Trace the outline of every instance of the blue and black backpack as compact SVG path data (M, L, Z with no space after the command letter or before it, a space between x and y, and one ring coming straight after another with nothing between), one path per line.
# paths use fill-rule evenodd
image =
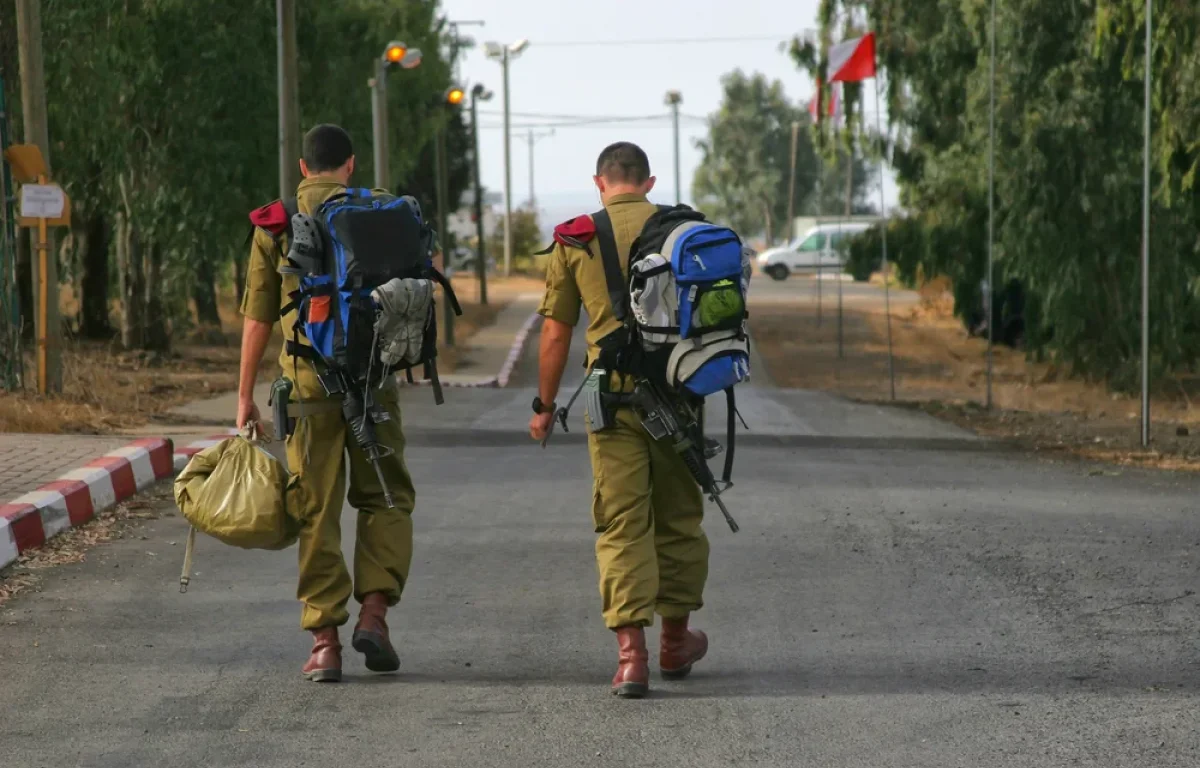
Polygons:
M462 313L448 280L432 266L437 237L414 198L393 196L366 189L349 189L326 200L312 216L299 215L295 199L280 201L251 215L252 222L270 232L277 242L285 231L290 245L280 272L298 276L301 288L291 294L281 313L298 312L294 338L286 342L288 354L317 363L319 373L331 372L358 386L377 386L387 376L404 369L409 381L413 381L412 367L422 365L425 377L434 384L435 399L442 402L436 367L436 307L430 302L419 361L390 367L383 364L374 329L378 309L370 293L395 278L431 280L441 285L456 314ZM281 205L286 228L279 226L278 211L269 217L262 212ZM322 383L334 394L330 380L322 374ZM299 342L301 335L309 341L308 346ZM268 217L275 226L263 226Z
M628 281L623 275L611 222L606 210L593 214L610 300L623 329L606 355L601 341L602 355L612 370L639 372L677 395L696 401L720 392L726 393L728 425L725 479L728 483L732 467L736 407L734 387L750 378L749 341L746 328L748 287L752 272L751 253L732 229L705 221L703 214L684 205L662 207L648 219L631 249Z

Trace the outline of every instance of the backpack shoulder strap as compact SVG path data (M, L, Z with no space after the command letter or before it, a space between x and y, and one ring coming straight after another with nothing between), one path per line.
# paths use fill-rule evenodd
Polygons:
M616 318L623 323L629 313L628 289L623 278L618 250L611 220L607 211L603 209L590 215L595 226L608 293Z
M282 200L282 203L286 218L286 233L290 244L293 232L292 227L292 217L299 212L297 197L292 197Z

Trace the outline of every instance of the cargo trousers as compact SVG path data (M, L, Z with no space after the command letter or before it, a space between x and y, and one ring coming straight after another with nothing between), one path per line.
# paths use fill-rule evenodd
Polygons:
M594 479L592 512L597 535L596 550L604 619L609 629L629 625L652 626L655 612L665 618L681 618L701 608L708 573L709 543L702 527L703 495L679 455L666 443L653 440L630 408L616 410L613 427L589 434L588 441Z
M304 524L299 538L299 576L297 596L302 603L301 627L307 630L346 624L350 616L346 606L352 594L360 602L365 594L380 592L386 594L390 606L399 601L409 574L412 558L413 529L411 517L415 504L415 490L403 456L405 443L399 406L393 397L380 398L391 419L376 426L378 441L395 452L379 461L395 506L389 510L373 466L358 446L340 410L324 409L297 419L294 432L287 440L288 465L293 474L298 474L303 508L299 515ZM341 550L341 522L344 500L358 511L352 580Z

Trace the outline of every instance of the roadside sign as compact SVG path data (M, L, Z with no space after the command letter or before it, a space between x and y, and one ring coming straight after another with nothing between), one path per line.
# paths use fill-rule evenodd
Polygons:
M20 190L21 215L26 218L40 218L55 219L62 216L65 206L65 195L61 187L51 184L24 184Z

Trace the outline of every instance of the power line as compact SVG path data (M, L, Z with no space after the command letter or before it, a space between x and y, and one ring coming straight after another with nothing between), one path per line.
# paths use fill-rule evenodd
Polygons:
M671 118L671 114L630 116L565 114L517 112L510 112L510 116L535 119L556 120L575 122L595 121L600 122L636 121ZM503 110L477 110L480 115L499 116L503 115ZM681 114L680 117L691 120L704 121L708 118L693 115Z
M533 41L530 46L538 48L617 46L666 45L730 44L735 43L770 42L784 43L788 41L791 37L774 35L772 36L713 37L709 38L671 38L649 39L609 40L553 41Z

